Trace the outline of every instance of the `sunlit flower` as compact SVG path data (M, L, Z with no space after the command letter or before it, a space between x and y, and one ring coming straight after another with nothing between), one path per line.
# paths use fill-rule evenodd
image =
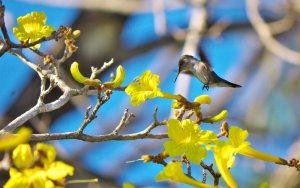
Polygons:
M4 134L0 136L0 151L12 150L13 149L18 145L21 144L28 142L29 139L31 135L31 130L27 128L22 128L17 132L18 133L14 135L10 133L4 133Z
M206 144L213 141L216 137L213 132L200 131L199 125L188 119L182 121L182 123L178 120L174 119L170 119L167 123L168 127L168 136L171 140L164 143L165 151L172 157L183 155L186 155L187 159L194 163L199 164L201 160L207 156L207 150L199 144Z
M13 162L16 168L10 168L10 178L4 186L4 188L15 188L19 187L32 188L41 188L39 187L51 188L64 187L65 181L66 176L72 176L74 172L74 168L72 166L68 165L61 161L55 161L56 153L55 149L53 146L46 144L38 143L35 150L33 155L31 148L28 144L21 144L16 147L13 151Z
M281 158L264 153L256 150L250 147L250 142L244 140L249 136L247 131L235 126L232 126L229 131L228 141L222 141L216 142L216 146L207 146L207 148L213 151L216 164L222 176L227 184L232 188L238 187L234 180L229 170L229 168L233 166L236 154L239 154L258 159L270 162L274 162L278 164L287 164L287 161Z
M212 188L214 187L195 180L189 177L182 172L182 164L179 162L171 162L165 167L163 171L160 172L156 178L157 181L168 180L168 179L173 181L190 185L201 188Z
M162 92L158 86L160 82L160 80L159 75L153 74L152 74L150 70L147 70L138 78L133 82L126 87L125 92L132 97L130 101L132 105L133 106L137 106L144 102L148 99L153 99L151 98L159 97L169 99L180 100L182 97L178 95L169 94L169 93Z
M151 71L148 70L142 74L136 81L128 85L126 89L125 90L126 93L131 96L131 100L130 101L132 105L133 106L137 106L139 105L148 99L151 99L159 96L160 91L160 87L159 89L158 86L160 82L159 76L155 74L152 74Z
M38 40L43 37L49 37L54 30L54 28L53 27L49 25L45 25L46 21L46 15L42 12L31 12L31 14L27 14L24 16L18 17L17 21L19 26L20 27L15 27L13 28L13 32L17 38L19 40L25 42L33 42ZM39 48L41 44L38 44L33 47L35 48Z
M230 172L229 169L233 165L234 161L234 150L233 146L229 145L228 143L224 141L221 141L217 143L216 146L211 147L207 146L207 148L212 150L214 154L214 158L219 171L225 181L230 188L237 188L237 185Z

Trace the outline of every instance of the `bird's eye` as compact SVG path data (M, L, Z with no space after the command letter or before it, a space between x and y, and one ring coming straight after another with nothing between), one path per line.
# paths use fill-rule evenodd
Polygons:
M184 60L180 60L179 63L180 68L184 63Z

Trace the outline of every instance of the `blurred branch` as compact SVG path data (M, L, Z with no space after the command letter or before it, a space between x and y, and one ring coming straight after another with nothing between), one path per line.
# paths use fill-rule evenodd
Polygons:
M300 65L300 53L296 51L290 49L278 42L273 36L270 28L264 21L261 16L259 12L259 4L258 0L247 0L247 13L249 17L249 19L254 28L258 34L262 42L267 49L275 55L293 64Z
M197 48L202 36L202 35L206 29L207 15L206 4L206 0L195 0L194 2L193 0L193 5L191 15L191 17L189 21L188 33L187 33L182 51L182 55L187 54L194 56L196 55ZM192 79L188 76L185 76L179 75L175 87L175 93L179 93L183 95L183 96L187 96L188 88L190 84L190 79Z
M156 0L152 1L153 6L154 24L155 32L160 36L165 35L167 30L166 25L167 25L166 21L166 17L164 11L164 0Z
M207 34L214 37L219 37L232 23L229 19L225 18L220 18L220 19L209 28L208 27Z
M122 14L126 14L126 15L138 12L151 12L152 10L151 6L149 6L149 1L135 0L119 0L115 1L107 0L96 1L94 0L80 0L82 1L74 0L65 1L57 0L45 0L41 1L37 0L25 0L28 2L46 5L61 7L75 8L93 10L100 10L102 11L115 13ZM168 4L171 5L167 8L170 9L175 9L180 7L184 4L180 1L177 1L173 0L173 2Z
M295 25L296 21L293 16L287 15L287 16L277 21L272 22L267 25L270 27L270 32L271 30L272 35L276 35L287 31L289 30Z

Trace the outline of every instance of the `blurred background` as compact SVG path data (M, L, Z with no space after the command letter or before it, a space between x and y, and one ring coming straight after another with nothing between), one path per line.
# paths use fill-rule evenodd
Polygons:
M300 158L300 23L300 2L296 0L140 0L72 0L67 1L51 0L3 0L6 10L5 19L12 38L12 27L17 25L17 18L33 11L43 11L47 16L47 23L57 29L62 25L81 30L81 35L77 41L78 50L69 61L64 64L65 78L72 87L80 89L80 85L73 81L69 73L70 64L75 60L79 62L81 71L88 76L91 66L99 67L113 57L116 64L100 76L100 80L110 80L109 76L120 63L126 68L126 78L124 84L128 84L136 77L146 70L150 70L154 73L160 75L160 88L166 92L181 94L192 100L203 93L212 97L212 104L203 108L204 115L213 115L226 108L229 113L228 121L230 125L236 125L249 131L249 139L255 149L285 158ZM189 187L184 185L176 185L169 182L155 182L156 175L163 169L162 165L125 162L137 159L144 154L157 154L163 150L162 144L164 140L148 140L113 141L98 143L91 143L74 140L66 140L49 142L57 147L59 158L75 166L75 179L99 178L100 184L73 185L68 187L119 187L126 181L133 183L138 187ZM39 93L40 80L38 76L18 59L7 53L0 60L0 124L1 128L36 104ZM131 124L122 132L129 133L141 131L151 123L154 107L158 106L158 120L163 120L172 116L170 100L156 99L148 101L137 107L132 107L128 96L123 92L114 91L109 101L98 112L98 118L89 125L84 132L94 135L105 134L113 130L119 122L125 108L136 115ZM238 156L232 173L240 187L257 187L264 182L269 182L271 187L300 187L300 174L295 170L245 157ZM96 97L75 97L61 109L35 117L25 124L41 133L74 131L80 126L87 106L96 104ZM208 91L202 90L203 84L187 75L181 75L175 84L174 80L177 72L177 62L181 55L186 53L197 56L197 49L201 45L211 62L216 73L228 80L244 86L238 89L226 88L212 88ZM63 44L59 42L48 42L43 44L41 50L59 57L63 51ZM202 167L192 165L192 176L202 181ZM201 129L212 129L218 134L220 123L214 124L201 124ZM43 60L28 51L24 51L34 62L39 63ZM52 101L61 95L57 89L45 100ZM0 186L8 179L8 174L1 172ZM165 128L157 128L154 132L166 132ZM205 162L208 164L214 160L211 155ZM207 174L208 183L212 184L211 176ZM222 180L221 186L226 187Z

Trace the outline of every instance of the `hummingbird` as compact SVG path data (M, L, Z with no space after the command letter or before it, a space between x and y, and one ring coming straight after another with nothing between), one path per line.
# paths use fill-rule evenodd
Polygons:
M178 63L178 72L174 82L176 82L177 78L181 72L184 73L192 74L194 76L204 84L202 90L206 89L208 91L210 87L231 87L235 88L242 87L242 86L230 82L218 76L213 70L207 57L204 52L200 49L199 48L199 53L201 60L198 59L190 55L182 55Z

